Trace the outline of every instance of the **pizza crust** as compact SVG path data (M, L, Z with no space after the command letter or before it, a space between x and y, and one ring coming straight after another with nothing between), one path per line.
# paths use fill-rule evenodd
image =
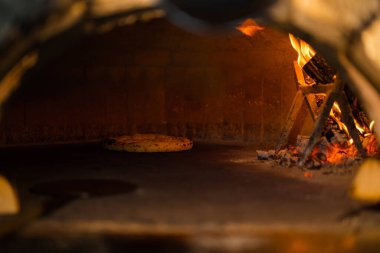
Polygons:
M138 152L173 152L189 150L193 147L193 143L190 139L183 137L176 137L158 134L135 134L133 135L129 135L121 136L109 139L104 142L104 147L109 150L115 151Z

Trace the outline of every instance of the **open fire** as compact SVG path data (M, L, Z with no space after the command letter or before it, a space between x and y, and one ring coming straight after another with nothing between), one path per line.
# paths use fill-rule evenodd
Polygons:
M349 127L342 118L347 117L342 111L338 102L334 101L328 116L327 121L323 128L322 133L306 160L305 165L310 168L318 168L324 165L349 165L361 158L362 154L358 150L357 146L354 139L350 133ZM302 83L310 87L328 85L335 85L337 74L335 70L306 42L289 33L290 42L295 51L298 53L297 64L301 70L304 78ZM377 140L374 134L373 129L375 122L369 120L366 114L363 110L357 98L353 96L349 89L345 86L343 90L344 95L347 99L352 115L354 124L359 137L357 138L364 150L367 156L375 156L378 152ZM309 142L309 136L298 136L297 141L295 145L288 145L284 148L278 150L262 151L258 151L258 159L275 159L281 164L287 166L298 164ZM330 93L328 92L315 92L304 97L308 100L313 120L316 120L320 115L326 100ZM247 20L241 25L236 28L247 36L254 36L256 32L264 29L251 20Z
M352 161L360 156L358 151L354 144L354 140L350 134L347 126L342 120L343 116L342 111L337 102L334 102L333 106L330 112L329 117L323 131L322 136L310 155L309 161L311 161L313 166L321 164L343 164ZM370 122L361 107L358 101L346 87L344 91L350 103L356 129L359 134L362 145L368 156L372 156L378 153L376 136L373 133L374 120ZM303 70L317 54L315 50L308 44L304 41L297 38L293 35L289 34L290 40L293 47L297 51L298 55L297 63ZM315 94L315 101L317 101L317 108L320 108L326 98L326 94ZM309 85L321 85L316 78L311 79L316 82ZM336 76L333 76L332 80L336 80ZM323 66L321 66L322 70L323 76ZM302 150L298 150L298 152L302 152ZM307 75L309 73L305 71Z

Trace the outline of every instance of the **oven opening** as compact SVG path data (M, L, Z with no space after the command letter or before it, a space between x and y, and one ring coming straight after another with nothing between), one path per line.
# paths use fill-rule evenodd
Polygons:
M378 156L378 146L374 128L377 123L368 114L340 72L309 44L295 35L281 32L250 19L234 24L229 33L221 32L195 34L176 26L156 13L154 18L139 19L132 15L123 20L123 26L104 25L79 40L49 43L39 46L10 71L6 77L10 80L24 74L20 85L8 98L2 110L0 130L0 249L3 244L6 252L25 252L32 247L44 252L118 252L122 250L141 252L318 252L322 244L328 252L364 252L377 249L380 190L368 187L368 182L378 177L377 160L365 158ZM358 169L365 164L365 171Z

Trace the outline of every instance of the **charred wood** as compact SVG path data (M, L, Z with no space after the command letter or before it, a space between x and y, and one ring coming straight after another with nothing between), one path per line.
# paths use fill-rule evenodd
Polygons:
M327 62L320 54L317 53L304 65L303 70L318 84L328 84L333 82L334 81L334 77L336 73L336 70L330 66Z
M338 104L339 104L342 111L342 119L346 124L350 135L353 140L355 145L359 152L361 156L365 157L366 156L366 152L363 148L359 135L354 122L352 113L350 109L348 101L344 92L342 90L342 94L338 97Z

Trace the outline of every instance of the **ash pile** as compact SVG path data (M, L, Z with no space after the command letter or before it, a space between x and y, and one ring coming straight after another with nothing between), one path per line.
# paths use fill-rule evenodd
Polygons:
M363 160L355 146L345 132L341 130L333 124L332 125L328 124L323 135L315 146L311 155L307 159L304 168L311 170L317 170L323 167L332 167L330 166L344 167L351 166ZM295 145L289 145L285 148L280 150L257 150L257 156L258 160L272 160L284 167L288 167L297 166L305 148L309 141L309 137L299 135ZM377 156L379 153L376 137L372 134L361 135L362 144L367 153L367 156Z

